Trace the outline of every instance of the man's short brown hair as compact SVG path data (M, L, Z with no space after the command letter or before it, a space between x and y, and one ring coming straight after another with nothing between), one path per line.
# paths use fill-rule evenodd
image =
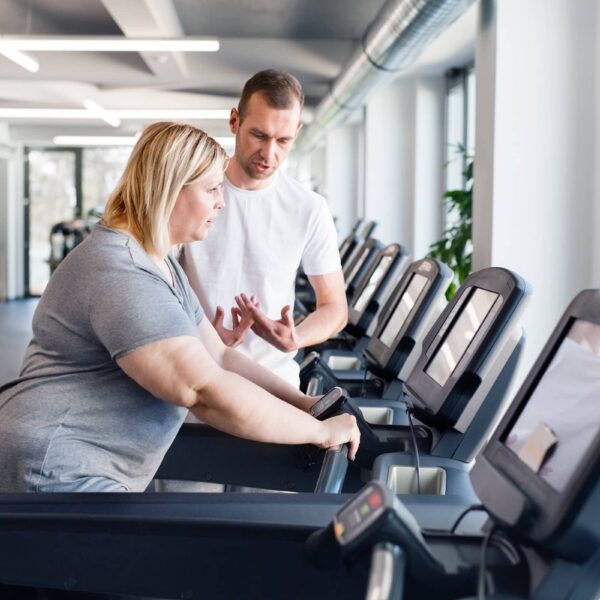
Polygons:
M287 109L291 107L294 99L298 100L301 109L304 102L304 94L301 86L298 80L293 76L285 72L272 69L268 69L259 72L252 76L244 85L238 106L238 110L240 122L244 119L247 104L251 96L255 93L260 92L271 107L281 109Z

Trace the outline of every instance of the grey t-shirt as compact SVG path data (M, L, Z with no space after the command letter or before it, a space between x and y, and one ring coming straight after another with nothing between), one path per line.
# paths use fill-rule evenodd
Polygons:
M114 361L135 349L158 340L180 336L197 336L197 325L204 315L178 262L168 259L174 282L172 287L141 246L125 233L97 224L91 235L66 258L53 275L33 317L33 337L27 350L19 378L0 388L0 491L143 491L152 478L185 417L187 410L157 399L126 375Z

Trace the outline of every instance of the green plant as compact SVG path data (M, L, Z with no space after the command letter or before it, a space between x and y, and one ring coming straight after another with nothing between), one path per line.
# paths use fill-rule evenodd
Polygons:
M458 159L462 160L466 166L463 175L465 182L464 189L446 191L443 197L444 206L449 224L442 234L442 238L432 244L429 249L429 256L445 263L454 271L455 276L446 293L447 300L451 300L458 288L471 271L472 265L472 202L473 170L474 160L472 156L468 155L464 146L458 144L457 149Z

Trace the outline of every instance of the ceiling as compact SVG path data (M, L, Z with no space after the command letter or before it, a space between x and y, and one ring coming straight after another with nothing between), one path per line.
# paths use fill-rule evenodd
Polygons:
M41 65L38 73L31 73L0 55L0 107L82 108L83 98L91 97L107 109L146 108L229 108L236 103L244 81L256 71L270 67L288 70L299 78L307 97L307 115L326 93L382 6L383 0L8 0L0 0L0 35L91 35L141 37L217 37L222 47L217 53L148 53L31 52ZM60 121L43 123L31 120L9 121L13 137L31 141L53 135L58 128L64 133L98 132L123 135L140 129L142 122L126 121L116 130L96 119L87 121ZM475 25L474 10L469 10L454 26L453 38L442 43L437 40L438 50L426 51L419 62L426 73L439 71L472 54ZM227 122L222 120L202 122L201 126L214 135L227 135Z

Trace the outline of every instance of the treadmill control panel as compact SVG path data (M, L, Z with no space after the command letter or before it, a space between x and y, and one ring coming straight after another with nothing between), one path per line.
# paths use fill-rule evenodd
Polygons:
M334 533L340 545L345 546L353 544L364 532L373 527L389 509L393 508L393 498L387 489L380 482L374 481L366 486L357 496L343 507L334 518Z
M345 400L345 393L343 389L337 386L333 388L313 405L309 410L312 416L320 420L324 420L339 410Z

